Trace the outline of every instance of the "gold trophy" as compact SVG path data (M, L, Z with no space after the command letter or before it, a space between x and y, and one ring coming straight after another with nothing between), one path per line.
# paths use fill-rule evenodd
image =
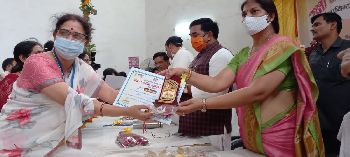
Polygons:
M166 105L176 105L178 104L177 99L179 89L181 81L181 78L177 76L174 76L169 79L166 79L163 84L162 90L161 91L159 99L155 101L155 105L157 106Z

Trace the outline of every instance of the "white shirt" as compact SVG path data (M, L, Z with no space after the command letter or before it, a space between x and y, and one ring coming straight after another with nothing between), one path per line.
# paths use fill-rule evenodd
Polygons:
M341 141L340 151L339 153L339 157L349 157L350 155L350 148L349 150L350 142L350 112L348 112L343 118L343 120L337 136L338 140Z
M209 76L213 77L217 75L222 70L227 67L228 63L230 62L233 57L233 54L228 50L224 48L222 48L216 52L212 57L209 62ZM195 98L199 98L201 99L213 97L217 96L222 95L228 92L228 89L218 93L211 93L205 92L193 86L191 86L192 96Z
M171 62L171 63L170 67L173 68L185 68L187 69L193 60L194 59L194 55L183 47L182 46L174 56Z

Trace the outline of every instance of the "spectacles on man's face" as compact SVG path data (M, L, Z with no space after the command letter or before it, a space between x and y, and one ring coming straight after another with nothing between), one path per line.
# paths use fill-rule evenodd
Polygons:
M202 34L197 32L192 32L194 33L190 33L189 35L192 39L193 38L200 36L204 37L207 33L205 31L203 35Z
M87 35L80 33L76 32L72 32L66 29L59 29L57 35L65 38L69 38L70 34L71 35L73 40L78 40L83 42L87 41L86 40Z

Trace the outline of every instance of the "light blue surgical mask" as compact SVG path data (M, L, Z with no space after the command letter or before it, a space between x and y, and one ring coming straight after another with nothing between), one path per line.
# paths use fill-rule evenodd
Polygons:
M57 36L54 42L54 47L57 53L63 58L67 60L73 60L81 54L82 54L84 49L84 45L82 42L74 40L70 40L62 37Z

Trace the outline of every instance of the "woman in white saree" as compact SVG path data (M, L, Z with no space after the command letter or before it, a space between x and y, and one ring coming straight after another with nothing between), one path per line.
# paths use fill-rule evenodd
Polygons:
M82 145L80 126L82 126L82 121L94 115L109 116L127 116L134 117L141 120L148 120L152 114L140 111L148 107L141 105L137 105L127 108L122 108L111 105L116 97L118 92L107 85L96 73L92 68L77 56L83 52L84 47L90 39L91 35L91 25L80 16L72 14L66 14L58 18L53 35L55 39L54 50L50 52L32 55L26 61L21 74L13 86L13 90L9 97L9 99L1 111L0 118L0 156L48 156L62 144L66 144L71 147L80 149ZM105 102L99 102L96 98L99 98Z

